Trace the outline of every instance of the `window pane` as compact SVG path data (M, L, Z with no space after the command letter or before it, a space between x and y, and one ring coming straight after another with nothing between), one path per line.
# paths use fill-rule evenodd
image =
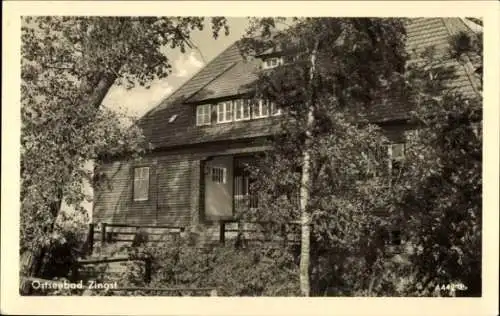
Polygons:
M270 102L266 101L262 103L261 112L261 116L268 116L269 108L269 103Z
M243 118L247 118L246 119L250 118L250 102L243 102Z
M281 109L279 107L278 108L274 102L268 102L268 107L270 107L271 116L272 115L277 115L281 114Z
M224 105L223 103L219 103L217 106L217 122L219 122L223 121L224 109Z
M209 104L203 104L205 105L201 105L197 106L196 113L196 123L197 125L201 125L210 124L210 117L211 105Z
M213 167L211 170L211 176L212 182L217 183L226 183L226 175L227 169L225 168L217 167Z
M404 156L404 144L393 144L392 147L392 158L394 159L403 158Z
M134 200L146 200L148 199L149 187L149 167L141 167L139 168L135 168L134 171L134 185L133 190L134 196Z
M225 121L231 121L232 119L232 103L230 102L226 102L225 105Z
M242 102L241 100L237 100L234 102L235 120L238 120L242 118L241 114L242 112Z

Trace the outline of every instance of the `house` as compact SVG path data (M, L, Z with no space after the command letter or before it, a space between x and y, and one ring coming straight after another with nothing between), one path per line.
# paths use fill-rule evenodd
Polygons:
M215 58L176 91L140 119L139 125L153 148L152 152L140 162L116 160L99 167L109 180L111 186L95 193L95 201L92 219L94 223L120 224L134 226L166 226L181 227L188 230L197 229L213 230L215 236L221 222L232 219L236 205L248 195L248 179L241 167L251 154L266 150L263 139L274 131L273 127L280 118L280 111L264 101L251 106L244 98L256 76L255 70L279 66L281 61L278 57L243 59L236 42ZM462 18L414 18L407 23L407 48L419 51L434 45L438 51L445 51L451 35L460 31L472 32L467 23ZM398 159L396 152L402 153L403 133L407 128L409 108L403 104L397 105L377 105L369 115L371 121L382 126L394 143L393 158ZM452 85L468 94L478 93L471 68L451 60L456 65L458 77Z

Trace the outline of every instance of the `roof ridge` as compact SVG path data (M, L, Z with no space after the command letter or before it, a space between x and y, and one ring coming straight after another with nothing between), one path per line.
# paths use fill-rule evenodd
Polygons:
M140 120L146 118L149 114L157 109L176 93L176 92L180 90L196 77L198 74L210 65L220 56L232 48L237 44L239 40L237 40L227 47L221 52L215 56L207 63L203 66L195 73L188 79L170 94L164 98L156 105L149 110L138 119ZM223 73L227 70L225 70L221 72Z

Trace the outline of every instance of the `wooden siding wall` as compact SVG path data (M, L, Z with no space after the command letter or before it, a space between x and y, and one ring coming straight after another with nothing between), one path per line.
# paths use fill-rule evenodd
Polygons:
M97 171L104 174L105 184L102 189L96 190L92 222L120 223L134 225L169 225L181 227L194 227L203 221L201 199L203 199L200 177L203 161L209 157L220 155L229 155L263 150L264 148L261 143L248 141L237 143L216 143L202 145L192 148L186 148L161 152L156 152L138 162L117 161L100 166ZM145 201L133 201L133 167L150 166L150 180L149 199Z
M138 162L122 162L118 161L101 166L99 170L105 174L107 179L107 185L102 189L96 191L92 222L120 223L135 225L169 225L181 227L194 227L201 223L206 225L203 210L203 181L199 181L205 158L218 155L227 155L258 151L264 149L262 144L250 142L215 143L200 145L194 147L154 153ZM133 180L133 167L146 166L150 167L150 183L149 200L137 202L132 200ZM395 142L403 141L403 132L410 127L406 125L397 124L384 126L388 138Z

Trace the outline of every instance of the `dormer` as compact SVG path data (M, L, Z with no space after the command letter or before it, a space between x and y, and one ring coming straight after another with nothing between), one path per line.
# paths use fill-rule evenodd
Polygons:
M261 61L260 69L265 70L272 69L280 66L290 64L298 61L298 55L299 55L297 50L292 48L292 49L283 50L275 48L270 48L261 53L254 56Z
M265 70L266 69L271 69L279 66L284 64L284 58L281 56L273 56L269 57L266 57L262 58L262 64L261 68Z

